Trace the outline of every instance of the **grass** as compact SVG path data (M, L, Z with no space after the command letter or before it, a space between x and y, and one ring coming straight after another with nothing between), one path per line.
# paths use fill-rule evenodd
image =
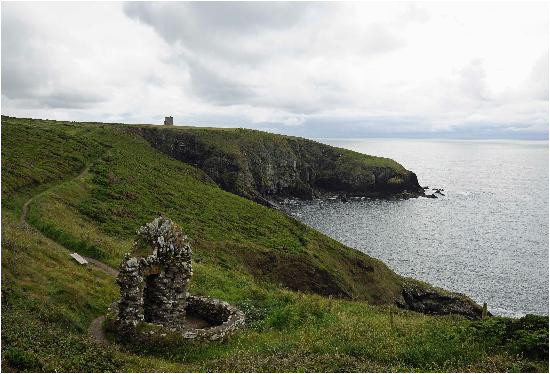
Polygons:
M322 192L354 191L361 193L375 192L375 174L379 174L378 169L384 168L384 173L395 173L395 177L387 186L399 190L398 186L409 176L409 172L401 165L393 160L386 158L366 155L340 148L332 147L313 141L301 138L277 135L255 130L237 129L220 129L185 127L130 126L127 131L143 136L156 148L169 155L198 167L205 172L225 190L256 201L273 198L273 192L281 196L286 194L307 198Z
M542 371L548 371L548 317L530 317L519 320L496 318L473 322L457 317L434 317L403 311L389 305L404 280L378 261L344 246L282 214L220 189L203 171L170 158L149 146L143 139L126 131L125 126L55 122L2 117L3 154L2 166L2 371ZM92 267L79 267L68 257L69 251L77 251L116 266L130 247L137 228L161 212L171 218L192 238L194 272L190 292L220 298L237 305L246 315L247 327L223 343L183 342L175 336L162 341L140 341L102 346L88 339L87 328L94 318L103 314L119 294L114 279ZM39 193L27 213L32 229L18 223L23 201ZM89 172L77 177L84 167L90 164ZM23 126L25 137L19 137L19 126ZM51 164L64 164L52 171ZM326 297L339 292L341 297ZM230 134L237 130L220 130Z
M401 279L381 262L346 247L279 212L221 190L201 171L175 160L151 148L144 140L121 132L115 136L105 128L97 132L95 142L109 144L104 153L93 162L88 173L80 181L70 180L38 197L29 210L29 221L46 235L73 250L82 252L116 266L128 248L137 228L162 213L174 220L193 241L195 257L250 273L263 280L281 284L296 290L363 298L375 303L391 302L398 293ZM357 271L358 262L373 271L367 272Z

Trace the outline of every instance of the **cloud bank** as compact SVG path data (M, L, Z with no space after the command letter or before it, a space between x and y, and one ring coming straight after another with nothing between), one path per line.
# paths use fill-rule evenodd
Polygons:
M2 3L2 113L24 117L140 123L161 123L163 115L173 115L177 124L248 127L311 137L386 137L548 138L548 4L544 2L467 2L463 3L381 2L356 3L274 2L131 2L121 3Z

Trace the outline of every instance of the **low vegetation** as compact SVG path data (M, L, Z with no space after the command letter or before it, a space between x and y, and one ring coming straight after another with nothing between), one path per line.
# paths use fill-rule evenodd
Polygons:
M241 129L218 129L183 127L131 126L127 130L144 138L155 148L172 157L201 169L225 190L258 202L269 205L281 198L294 197L308 199L330 193L351 193L356 195L369 196L389 195L406 191L414 194L423 193L414 174L395 161L387 158L366 155L340 148L333 147L303 138L278 135L255 130Z
M220 189L206 173L188 164L172 159L151 147L144 139L128 131L126 126L32 120L2 117L2 371L548 371L548 317L529 316L518 320L504 318L470 321L458 316L433 317L401 310L392 305L404 280L382 263L351 249L278 212ZM192 240L194 273L190 292L226 299L246 313L247 327L225 342L183 342L175 337L156 342L118 342L104 347L87 337L90 321L104 313L119 294L113 278L92 266L80 267L67 255L73 250L117 267L124 253L129 250L137 228L161 213L173 219ZM27 218L30 227L20 221L23 203L33 196Z

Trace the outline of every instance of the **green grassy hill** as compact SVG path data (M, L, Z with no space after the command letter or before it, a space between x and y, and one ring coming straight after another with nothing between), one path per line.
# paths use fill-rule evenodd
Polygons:
M355 371L417 370L456 371L548 370L548 318L532 317L520 320L497 318L474 322L459 316L428 316L397 308L396 303L408 307L403 295L411 288L435 295L440 299L415 300L415 304L441 303L439 312L477 310L469 299L399 276L379 261L346 247L279 212L219 188L220 182L208 169L181 162L154 148L134 126L21 119L2 116L2 370L7 371ZM136 229L161 213L175 221L192 240L194 276L191 282L191 293L222 298L242 308L249 326L224 343L202 343L160 342L153 344L100 345L88 338L87 328L94 318L103 314L119 292L113 278L94 267L78 267L67 255L73 250L116 267L131 245ZM209 129L171 129L166 131L198 132L202 144L221 148L220 134L229 130ZM243 144L255 143L256 131L239 135ZM24 205L30 199L26 221L30 227L20 220ZM366 157L360 169L371 167ZM239 139L231 140L229 147L239 143ZM231 154L220 148L217 154Z
M344 193L359 196L386 196L390 195L413 196L423 195L424 191L418 183L416 175L391 159L366 155L301 138L277 135L255 130L199 128L195 127L133 126L127 129L143 137L155 148L172 157L198 167L211 177L223 189L269 206L275 200L286 197L295 197L307 199L329 193Z

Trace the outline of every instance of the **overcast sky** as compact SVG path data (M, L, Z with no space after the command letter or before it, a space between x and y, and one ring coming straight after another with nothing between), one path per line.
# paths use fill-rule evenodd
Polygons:
M540 139L548 137L548 97L549 43L548 2L471 2L265 3L146 3L2 3L2 46L1 69L2 114L38 118L137 123L161 123L164 115L173 115L176 124L246 127L311 137L435 137Z

